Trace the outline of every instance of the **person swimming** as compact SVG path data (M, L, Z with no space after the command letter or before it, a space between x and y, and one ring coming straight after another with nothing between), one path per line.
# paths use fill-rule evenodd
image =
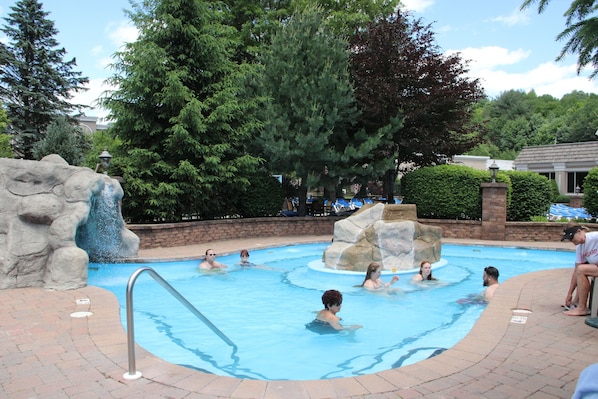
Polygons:
M249 262L249 255L250 257L248 250L244 249L240 252L240 257L241 261L240 261L239 265L243 267L252 267L256 265L251 262Z
M322 302L325 308L318 312L314 321L305 326L309 328L310 325L328 325L337 331L348 330L355 330L362 327L359 325L344 326L340 324L340 318L336 315L341 309L343 297L341 293L337 290L326 290L322 296Z
M369 290L375 290L383 288L387 288L398 281L399 281L399 276L393 276L390 282L385 283L380 279L381 273L381 265L376 262L371 262L368 267L365 278L361 286Z
M434 277L432 275L431 263L427 260L423 260L420 264L420 268L419 273L414 276L412 280L412 282L432 281L438 280Z

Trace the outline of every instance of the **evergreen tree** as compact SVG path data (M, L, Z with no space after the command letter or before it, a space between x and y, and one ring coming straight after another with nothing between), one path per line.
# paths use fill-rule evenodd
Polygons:
M80 127L72 124L67 117L62 116L55 119L48 127L47 132L44 138L34 144L32 151L36 159L40 159L50 154L58 154L67 162L71 165L82 165L87 150L91 148L91 138L84 133Z
M354 128L359 117L348 72L348 42L336 37L324 26L321 9L309 6L303 12L295 14L285 26L274 37L270 49L262 57L264 68L263 82L265 93L271 100L264 109L265 126L260 138L260 143L272 169L277 173L294 174L300 178L299 197L299 213L304 215L307 186L317 182L347 175L362 167L357 161L377 147L383 139L382 135L367 136L365 132Z
M260 160L244 150L260 125L253 115L258 102L247 96L243 84L254 71L254 66L236 64L231 60L237 48L237 31L221 23L225 13L220 2L196 0L145 0L141 3L133 4L134 10L128 14L140 32L137 41L127 44L123 51L116 54L115 73L110 82L119 88L101 100L115 122L111 131L124 142L122 148L129 156L120 165L125 183L126 195L123 204L123 212L134 221L177 220L193 216L207 218L233 213L229 196L244 189L248 184L246 174L256 168Z
M598 73L598 18L596 15L597 5L595 0L574 0L571 5L565 13L566 19L566 28L557 36L557 40L568 40L557 58L557 62L561 60L568 54L578 54L578 67L577 72L580 73L582 68L590 64L593 66L594 70L590 76L593 79ZM525 0L520 9L524 9L538 2L538 13L542 13L548 5L551 0Z
M44 138L48 126L58 115L66 115L83 106L69 103L75 93L84 89L82 85L88 82L87 78L81 76L81 73L73 70L76 65L76 60L65 61L64 56L66 52L64 48L59 48L55 36L57 32L52 21L47 18L49 13L44 11L39 0L20 0L11 8L12 12L4 19L7 23L2 30L10 40L8 44L0 43L0 97L6 107L11 124L9 132L14 135L15 148L19 156L29 159L33 159L32 149L34 144Z
M13 158L14 152L11 147L10 142L11 136L7 134L1 132L4 132L9 123L8 119L5 109L0 105L0 157Z

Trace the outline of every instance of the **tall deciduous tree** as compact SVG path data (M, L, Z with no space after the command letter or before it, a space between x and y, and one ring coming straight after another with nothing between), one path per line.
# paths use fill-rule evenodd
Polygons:
M32 148L34 144L44 138L48 125L60 115L67 115L84 106L73 104L69 101L77 91L84 90L83 85L89 80L73 69L76 65L76 60L64 61L65 49L60 47L55 38L57 32L52 21L47 18L49 13L44 11L39 0L20 0L12 7L2 31L10 39L8 44L0 43L0 97L6 106L11 125L9 132L14 134L15 147L19 155L29 159L33 158Z
M385 173L384 186L387 199L393 202L394 184L398 171L407 165L418 166L443 163L445 158L464 152L476 144L475 127L468 123L475 103L484 96L479 80L469 78L467 65L458 54L446 56L440 52L429 25L423 25L421 20L411 20L408 15L398 11L393 17L370 24L367 29L354 36L351 41L351 73L359 108L362 112L362 120L370 131L387 125L394 119L402 119L403 127L394 131L393 145L380 152L380 156L398 160L396 166Z
M280 32L274 36L271 47L262 57L264 68L263 87L265 93L271 100L264 109L265 126L260 138L260 143L272 169L280 173L295 174L301 178L299 213L305 214L306 186L321 179L336 178L348 175L355 167L363 169L358 160L378 146L384 139L384 132L368 136L364 129L354 129L359 117L348 72L348 43L332 34L324 24L321 10L316 7L308 7L304 11L293 16Z
M566 28L557 36L557 40L567 40L565 45L557 58L557 61L561 60L568 54L578 54L578 67L577 72L580 73L582 68L590 64L593 66L594 70L590 76L593 79L598 73L598 17L596 14L598 8L595 0L574 0L565 13L566 19ZM551 0L525 0L521 7L522 10L529 7L533 4L538 3L538 13L542 13L548 5Z
M127 44L123 51L117 53L114 68L116 72L109 81L120 88L104 97L103 102L115 120L112 132L123 140L123 149L130 155L121 165L127 195L122 210L135 221L160 220L177 220L194 215L206 218L231 212L229 196L247 186L248 182L244 176L259 164L259 159L245 152L245 146L259 127L259 123L252 115L258 103L244 95L244 87L241 83L253 70L252 66L235 64L231 59L237 46L235 29L221 24L224 13L221 2L194 0L145 0L141 3L133 4L134 10L128 13L139 31L138 41Z

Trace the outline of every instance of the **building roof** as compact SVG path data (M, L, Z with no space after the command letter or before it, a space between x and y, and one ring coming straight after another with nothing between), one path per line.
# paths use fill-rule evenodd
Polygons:
M524 147L517 157L514 162L515 168L518 165L543 164L550 163L598 163L598 141L589 141L591 142L568 143L549 145Z

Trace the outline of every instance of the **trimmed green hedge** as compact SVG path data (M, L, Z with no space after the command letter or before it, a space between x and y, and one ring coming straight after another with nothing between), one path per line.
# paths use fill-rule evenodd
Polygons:
M482 197L481 184L491 180L490 172L459 165L441 165L422 168L406 174L401 180L405 204L417 204L418 217L425 218L480 220L482 216ZM497 182L507 183L507 221L529 221L534 216L546 215L550 206L552 194L552 189L549 180L545 177L533 172L509 171L500 171L497 176Z
M583 187L584 198L583 199L583 207L594 217L598 217L598 167L595 167L588 172L588 174L584 180Z
M425 218L454 219L470 219L477 220L481 219L482 213L481 205L482 199L481 184L492 180L489 172L458 165L438 165L440 166L425 167L406 174L401 180L404 203L409 204L416 204L418 217ZM497 176L497 181L509 184L507 192L507 202L510 198L510 181L506 174L500 172Z
M539 174L534 172L512 171L507 171L506 173L510 178L512 190L512 200L510 205L507 209L507 220L512 221L530 221L533 216L546 215L549 211L551 202L552 192L551 184L548 178Z

